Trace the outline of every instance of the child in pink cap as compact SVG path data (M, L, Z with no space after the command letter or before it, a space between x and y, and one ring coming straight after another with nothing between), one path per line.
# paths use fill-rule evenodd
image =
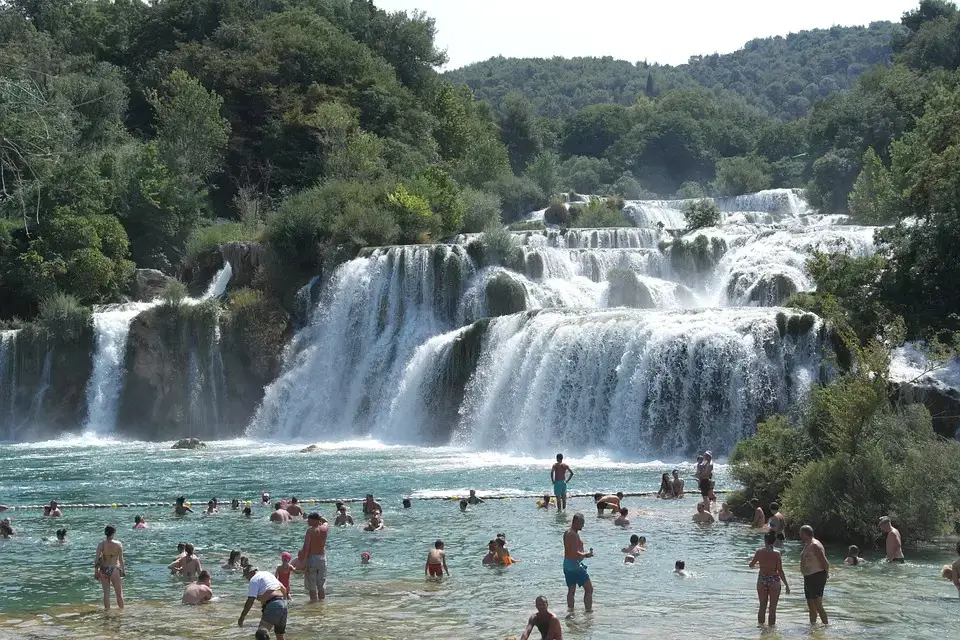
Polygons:
M365 565L369 564L371 558L371 554L370 553L365 551L361 553L361 565Z
M287 600L292 599L290 596L290 574L298 572L291 563L292 555L288 552L281 552L281 558L282 564L278 566L275 572L275 575L280 582L285 588L287 592Z

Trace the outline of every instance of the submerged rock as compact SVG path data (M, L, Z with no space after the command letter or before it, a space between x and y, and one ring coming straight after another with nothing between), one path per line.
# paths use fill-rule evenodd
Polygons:
M313 444L308 446L301 450L300 449L300 453L307 453L314 452L318 450L318 446L315 444Z
M205 448L207 445L198 438L184 438L179 440L172 445L171 449L188 449Z
M490 317L509 315L526 310L526 291L524 285L505 273L500 273L486 282L486 292L488 311Z
M609 307L624 307L648 309L656 306L652 296L648 288L633 271L626 269L612 269L606 277L609 283L608 298Z

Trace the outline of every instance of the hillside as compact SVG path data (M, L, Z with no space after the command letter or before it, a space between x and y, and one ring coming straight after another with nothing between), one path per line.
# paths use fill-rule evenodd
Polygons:
M873 65L889 62L891 55L890 38L904 30L901 25L888 22L876 22L867 27L837 27L799 32L791 35L751 40L741 49L730 54L693 56L687 64L675 66L628 62L611 58L583 58L519 59L498 57L445 73L452 82L469 84L478 99L497 105L506 94L519 91L545 116L564 116L590 105L612 103L628 105L649 90L648 81L652 79L652 91L654 95L676 88L693 86L718 87L738 93L749 102L782 119L805 117L814 101L830 93L850 88L858 75Z

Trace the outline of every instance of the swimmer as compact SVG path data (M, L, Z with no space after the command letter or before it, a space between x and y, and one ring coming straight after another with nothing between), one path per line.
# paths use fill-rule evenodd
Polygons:
M228 560L222 566L223 569L230 571L236 570L240 568L239 563L240 551L236 550L232 550L229 555Z
M630 544L622 549L621 552L627 554L624 560L625 563L633 563L636 556L640 553L646 551L645 544L646 540L635 534L630 536Z
M501 533L496 539L497 550L495 555L496 563L501 566L508 566L514 563L518 562L518 560L512 558L508 549L507 549L505 537L504 538Z
M248 596L238 621L238 627L242 626L255 601L260 601L262 606L261 619L257 633L259 637L268 637L269 630L275 630L277 640L284 640L287 624L288 606L285 598L287 594L284 587L274 575L266 571L259 571L253 567L247 567L244 571L244 577L249 583Z
M242 512L245 517L252 517L252 510L250 506L246 506L243 510Z
M49 507L44 507L44 515L51 517L62 517L63 514L58 505L57 501L53 500L49 503Z
M116 531L115 527L109 525L104 528L105 539L99 543L97 547L94 567L95 571L95 578L100 581L103 588L103 599L105 611L110 609L110 589L113 588L116 598L118 608L124 609L121 578L125 576L125 562L122 544L114 539Z
M218 514L219 510L217 504L214 500L210 500L207 504L207 509L205 513L207 515L211 515Z
M291 497L290 503L287 505L286 510L292 518L303 518L305 515L303 510L299 504L298 498L294 497Z
M287 591L285 598L292 601L290 594L290 577L292 573L302 573L291 564L292 555L288 552L281 552L281 564L276 568L275 575Z
M757 498L754 498L749 502L754 509L754 517L750 528L760 528L764 526L766 519L763 508L761 507Z
M274 504L274 511L270 514L269 518L271 522L285 523L290 521L291 519L289 512L284 509L282 503L278 502Z
M66 544L67 528L63 528L56 531L56 538L58 543L62 544Z
M855 545L851 545L848 549L848 556L845 558L844 563L846 565L854 565L852 566L860 565L866 563L864 559L859 557L860 549Z
M374 512L371 516L371 518L364 528L364 531L371 532L381 531L384 527L384 523L380 512Z
M269 505L270 498L270 494L267 492L262 492L261 497L262 505Z
M537 502L537 507L543 509L548 509L553 506L551 502L552 497L548 494L543 494L542 499Z
M0 523L0 538L4 539L8 539L15 534L14 530L12 527L10 518L4 518Z
M556 457L556 463L552 466L550 477L557 503L557 508L562 511L566 509L567 495L567 485L574 475L573 471L563 460L563 455L558 453Z
M186 586L182 597L182 604L198 605L208 603L213 599L213 593L211 587L211 577L208 571L202 570L198 575L196 581L191 583Z
M563 640L563 634L559 618L548 610L548 600L542 595L536 598L535 604L537 612L530 617L520 640L528 640L535 627L541 633L541 640Z
M185 496L181 496L176 499L176 501L173 513L177 516L183 516L189 513L193 513L191 509L185 504Z
M231 509L234 510L239 510L240 506L240 500L235 498L231 500Z
M584 546L580 535L585 523L584 516L580 513L576 513L573 518L569 529L563 535L564 547L563 573L567 587L567 601L568 609L574 609L576 589L579 585L584 591L584 606L586 611L592 611L593 593L593 585L582 560L593 557L593 549L591 548L586 552L582 551Z
M613 513L619 511L623 494L622 492L617 492L617 494L612 494L604 495L600 493L595 493L594 498L599 516L602 516L605 509L609 509Z
M886 562L893 563L904 564L905 561L902 549L902 541L900 531L892 526L891 519L887 516L882 516L879 521L879 527L886 535Z
M669 474L663 472L660 487L657 493L657 497L663 499L672 499L675 497Z
M239 562L239 565L240 569L246 569L250 564L248 557L244 556L241 555Z
M346 506L342 503L338 503L337 508L337 514L333 524L336 526L341 526L354 525L354 519L347 513Z
M382 513L382 508L380 504L375 501L373 494L367 494L364 501L363 506L362 513L365 515L372 515L373 513L378 511Z
M488 542L488 550L487 554L483 557L482 561L482 565L493 565L497 564L497 555L498 547L497 540L495 539Z
M685 561L681 560L676 560L675 565L674 574L682 578L686 578L691 576L685 569Z
M308 592L311 603L322 601L325 597L325 584L327 572L327 562L325 554L325 548L329 531L329 527L324 517L319 512L311 512L307 518L308 527L304 538L304 542L297 555L297 565L304 574L305 586Z
M721 522L728 522L734 519L734 514L729 508L727 502L722 502L720 510L717 517Z
M361 565L366 565L370 564L371 557L370 553L365 551L361 553Z
M134 519L135 523L133 529L145 529L149 528L142 515L135 515Z
M770 505L770 510L773 515L768 524L769 528L775 532L777 536L777 546L781 546L785 540L785 517L780 511L779 504L773 501Z
M402 501L402 505L404 509L408 509L411 508L412 504L411 500L408 498L404 498Z
M459 502L459 507L461 512L466 512L468 508L468 501L465 499L461 499Z
M630 521L628 517L628 509L622 507L619 511L619 516L614 520L613 524L616 526L623 527L625 528L630 526Z
M679 472L676 468L672 472L672 478L671 483L673 491L674 498L684 498L684 480L679 476Z
M475 505L484 503L484 500L480 498L476 495L476 491L473 489L469 489L469 495L466 501L471 505Z
M172 572L184 578L194 579L202 569L201 561L194 553L194 545L187 543L184 548L184 555L173 562L168 567Z
M951 578L959 594L960 594L960 558L953 563L951 567ZM956 548L958 555L960 555L960 542L958 542Z
M441 581L444 571L449 578L450 574L446 561L446 555L444 549L444 544L442 540L437 540L434 544L434 549L429 551L425 566L425 575L429 578L436 578Z
M700 524L709 524L715 522L714 516L707 510L706 506L702 501L697 504L697 513L692 516L693 522Z
M764 547L757 549L754 556L749 565L750 569L759 565L758 581L756 586L759 600L758 622L761 626L767 621L772 628L776 623L777 605L780 597L781 583L786 588L786 594L790 596L790 588L783 570L781 553L774 548L776 541L776 535L772 530L765 533Z

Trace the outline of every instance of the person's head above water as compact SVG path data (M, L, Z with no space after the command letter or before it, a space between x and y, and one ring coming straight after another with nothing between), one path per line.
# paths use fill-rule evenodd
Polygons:
M228 564L232 565L237 563L240 553L238 550L231 550L228 560Z
M474 489L470 489L469 492L470 497L474 497L476 496L476 492Z
M252 565L248 565L244 567L243 571L243 575L245 579L249 581L252 577L252 576L258 572L258 569Z
M860 552L859 548L855 545L851 545L848 549L848 556L851 557L855 558L859 556L859 552Z
M444 547L444 541L437 539L434 544L435 549L443 549Z
M459 502L459 506L461 510L462 511L466 511L466 510L468 506L468 501L465 499L461 499Z
M243 509L242 513L246 516L248 517L252 515L252 511L251 507L248 506Z
M889 516L882 516L879 520L879 527L882 531L887 532L891 531L892 525L891 521Z
M269 632L263 629L258 629L254 637L257 640L270 640Z
M180 542L179 544L178 542L177 548L178 552L183 552L185 549L186 543L182 542Z
M578 531L582 529L584 525L585 521L584 515L581 513L576 513L573 517L571 523L571 527L574 531Z
M184 548L184 552L189 556L193 556L195 551L195 546L191 543L187 543Z
M621 499L625 496L624 495L622 491L618 491L615 495L619 498Z
M284 562L289 562L292 558L292 554L289 552L282 552L281 555L281 561Z
M406 508L411 508L412 504L410 499L408 498L404 498L402 502L403 507Z
M205 584L206 586L210 586L211 577L210 573L206 570L201 570L197 577L197 583L201 584Z
M369 564L369 562L371 558L371 553L365 551L361 553L361 564Z
M764 541L766 546L772 546L776 543L777 537L776 532L772 530L768 530L764 535Z
M59 541L64 541L66 538L67 533L67 529L63 528L64 529L58 529L56 532L56 536Z
M107 525L104 529L105 536L109 538L113 536L116 532L116 528L112 525Z
M675 570L677 571L681 571L685 570L685 561L681 560L677 560L675 563Z
M291 496L290 503L293 504L298 504L298 502L299 502L297 497L293 496L292 498Z
M594 494L594 498L595 502L598 502L603 496L604 495L598 492Z
M635 534L632 534L630 538L630 544L635 545L639 543L639 536Z
M565 457L561 454L559 452L556 456L556 459L558 463L562 462L564 458Z
M135 515L134 521L135 519L135 524L139 524L143 522L143 518L142 515Z
M492 552L496 551L498 544L496 539L489 541L488 546L488 551Z
M628 509L626 508L621 508L619 512L621 516L626 517L628 514Z
M703 502L699 502L698 504L697 502L697 511L700 512L704 512L705 508L705 506Z
M282 504L281 502L277 502L273 504L275 510L281 510L282 508Z
M778 503L776 502L772 502L769 506L771 512L775 514L779 511L780 507Z
M176 498L176 503L179 505L183 505L185 501L185 497L183 496L178 496L180 497Z
M541 595L536 598L535 602L535 606L538 612L542 614L548 612L548 601L546 597Z

